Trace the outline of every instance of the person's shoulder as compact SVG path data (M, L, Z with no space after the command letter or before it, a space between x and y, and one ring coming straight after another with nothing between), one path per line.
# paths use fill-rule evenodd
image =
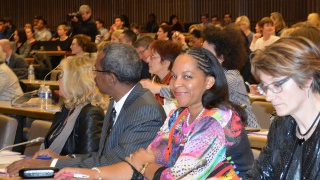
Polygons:
M103 114L103 109L99 106L95 106L90 103L88 103L88 104L84 106L81 110L81 113L85 113L86 115L86 113L95 112L99 112Z

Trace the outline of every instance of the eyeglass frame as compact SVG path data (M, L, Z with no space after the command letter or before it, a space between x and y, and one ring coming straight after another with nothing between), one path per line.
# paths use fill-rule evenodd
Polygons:
M143 54L149 47L149 45L147 45L143 50L139 51L138 50L138 54Z
M267 94L267 90L270 90L272 93L277 94L282 92L283 90L282 85L288 81L291 77L292 76L289 76L287 77L275 82L273 82L265 86L263 86L263 83L258 84L257 89L261 95L265 95ZM273 87L277 87L281 90L279 91L275 91L274 88L269 88L269 86L270 86L273 85ZM264 90L262 89L266 89L266 93Z

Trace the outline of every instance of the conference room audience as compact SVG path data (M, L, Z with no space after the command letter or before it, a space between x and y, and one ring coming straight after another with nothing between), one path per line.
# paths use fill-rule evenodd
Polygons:
M5 62L6 60L6 56L5 52L3 52L1 45L0 48L0 100L3 101L10 101L15 97L23 94L23 92L20 86L18 78L12 70L7 66Z
M85 49L87 45L91 43L91 38L88 36L83 34L79 34L74 36L70 47L72 54L76 55L77 56L84 56L85 52Z
M110 40L110 37L112 41L112 36L113 32L117 31L118 30L123 30L121 31L129 29L129 27L128 22L129 24L128 18L124 15L119 15L121 16L116 16L114 19L114 24L112 24L108 32L105 36L105 39L103 40Z
M26 35L27 39L27 41L30 45L31 47L31 51L34 50L39 49L37 48L40 48L35 46L37 41L36 40L34 37L35 30L31 27L26 27L25 30ZM30 58L30 53L29 56Z
M143 30L143 32L150 33L157 33L158 31L159 25L158 27L156 16L154 13L152 13L148 15L148 21L144 27Z
M228 26L234 26L234 23L232 21L232 17L230 13L225 13L223 16L222 22L221 23L221 27L224 28Z
M29 65L28 65L27 61L25 61L23 57L15 53L12 49L10 41L7 39L4 39L0 40L0 46L1 46L3 51L6 55L6 58L5 63L11 68L13 72L17 75L18 79L27 79L28 75L28 69Z
M246 16L240 16L236 19L235 23L236 27L239 27L246 36L248 40L248 47L249 47L252 41L254 33L250 30L250 21L248 17Z
M169 21L169 26L170 26L172 31L176 31L183 32L184 30L184 29L180 22L179 23L179 19L177 15L171 15Z
M286 29L287 29L287 26L283 18L281 13L277 12L272 12L270 16L270 18L273 22L275 27L275 35L277 36L281 36L282 32Z
M275 30L273 21L268 17L263 17L258 23L258 24L262 31L262 36L261 38L261 34L257 33L253 36L253 39L250 46L250 50L253 51L258 50L256 49L264 50L265 47L270 45L275 42L279 39L279 37L273 35Z
M142 62L141 79L151 79L151 74L149 73L149 69L148 62L150 59L151 53L151 49L150 51L149 45L155 40L149 36L143 36L135 42L133 46L134 46L137 51Z
M172 38L171 30L170 26L166 25L160 25L160 26L157 33L157 39L160 40L171 40Z
M97 27L92 17L92 12L91 8L87 5L81 5L78 12L81 14L81 18L79 19L75 16L71 19L72 35L72 36L80 34L83 34L89 36L91 41L94 42L98 31L97 28Z
M200 24L202 28L203 29L209 26L213 26L210 21L209 18L209 13L205 12L206 13L202 13L201 16L201 24Z
M263 51L257 51L252 61L253 72L261 81L258 88L261 93L266 95L266 100L271 102L276 110L277 116L273 121L269 129L267 144L262 150L260 155L255 162L252 170L248 171L245 179L319 179L320 175L319 167L316 165L320 163L319 155L320 151L319 145L320 139L319 127L320 91L320 52L316 45L306 38L298 37L283 38L268 47Z
M50 31L46 28L47 22L45 19L40 19L39 18L38 23L35 30L35 37L37 41L49 41L52 37L52 35Z
M115 43L119 43L120 41L120 35L125 31L123 29L119 29L114 31L111 33L111 42Z
M29 44L27 40L27 36L26 32L24 28L17 28L14 32L14 39L13 52L14 52L24 58L28 57L31 51L31 44Z
M136 23L131 23L130 25L130 29L136 34L138 40L141 36L140 33L140 26Z
M35 155L42 155L47 154L55 160L35 160L33 164L28 163L31 159L26 159L22 160L23 164L19 167L33 167L54 166L60 169L64 167L83 167L90 168L97 166L111 165L121 162L125 157L141 148L146 148L156 136L166 117L165 113L161 105L157 102L152 93L148 90L143 88L139 82L141 76L137 72L141 71L141 64L138 54L134 48L128 45L120 43L112 43L106 45L99 54L95 66L95 81L101 93L113 97L110 101L103 125L98 153L82 154L76 154L73 158L62 156L58 156L49 150L45 150ZM8 175L16 174L20 168L13 169L7 169Z
M122 43L128 44L132 46L135 42L137 40L137 36L136 35L131 29L126 29L128 30L125 30L121 33L119 37L119 41Z
M204 40L204 38L202 36L202 32L199 30L195 29L190 33L189 38L189 46L192 47L202 47Z
M180 53L182 49L180 45L172 41L160 40L155 40L150 46L151 53L150 58L148 62L149 68L149 72L154 75L152 79L153 80L148 79L144 79L140 81L143 87L148 89L153 87L153 84L169 85L172 75L170 71L172 68L173 63L176 58ZM176 106L170 106L173 102L165 99L158 94L160 93L155 94L155 96L158 101L161 105L164 105L164 108L166 112L168 115L171 109Z
M245 110L247 114L248 118L247 123L248 127L255 128L260 128L260 125L252 111L252 109L249 96L248 96L243 79L239 71L243 68L247 60L247 54L245 46L245 37L241 35L240 31L232 27L227 27L222 30L218 28L214 27L209 27L204 30L204 34L205 42L203 43L203 47L211 51L217 58L221 64L224 69L225 74L227 78L229 89L229 95L230 101L238 105L246 105Z
M141 179L145 178L150 179L177 179L181 178L190 179L204 179L208 177L223 178L237 178L237 174L233 168L239 168L238 161L251 167L249 159L253 159L250 148L249 142L241 121L245 119L245 114L241 108L228 101L228 85L222 68L217 60L212 53L205 49L201 48L190 49L187 53L178 56L173 65L172 70L172 77L170 85L176 97L178 104L182 107L171 113L160 130L157 136L147 149L140 149L124 159L127 162L122 162L112 166L105 166L97 169L101 172L99 173L90 169L85 169L65 168L55 175L55 178L64 178L63 174L72 173L80 173L87 174L92 179ZM227 151L235 151L237 155L229 157ZM198 163L204 161L200 167L196 167Z

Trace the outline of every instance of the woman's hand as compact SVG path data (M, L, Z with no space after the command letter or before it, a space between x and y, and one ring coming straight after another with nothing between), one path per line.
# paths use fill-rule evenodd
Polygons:
M148 89L154 94L159 94L162 86L160 85L162 84L155 83L153 82L149 79L144 79L140 80L140 82L143 87L144 88Z
M253 36L252 44L253 43L255 43L262 35L259 33L255 33Z
M64 168L54 175L55 180L56 179L74 179L73 176L75 174L81 174L89 176L88 180L89 179L99 179L99 174L96 170L81 168Z
M145 163L156 163L156 157L152 150L149 148L146 150L142 148L139 149L139 150L134 153L129 156L131 157L126 157L125 160L133 166L136 170L140 171L142 167Z

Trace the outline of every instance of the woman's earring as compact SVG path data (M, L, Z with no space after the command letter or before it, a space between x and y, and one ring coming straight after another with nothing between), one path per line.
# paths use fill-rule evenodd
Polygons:
M307 89L307 96L309 99L309 94L310 88L309 86Z

